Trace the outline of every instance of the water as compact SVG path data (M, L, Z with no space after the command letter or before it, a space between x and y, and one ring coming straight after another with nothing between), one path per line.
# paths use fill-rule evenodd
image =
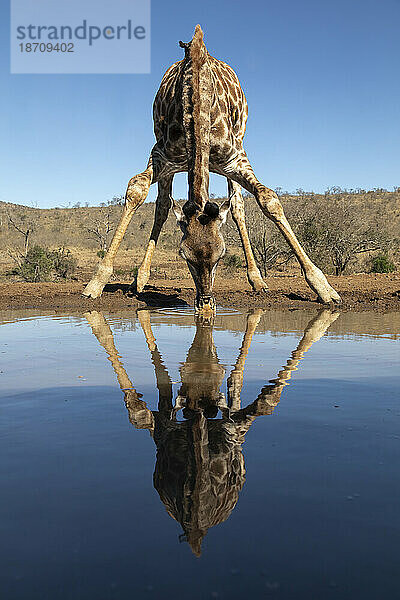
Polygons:
M277 311L242 313L220 309L213 328L206 322L196 322L190 310L141 311L138 318L131 313L54 315L31 311L0 312L0 532L0 597L29 600L178 598L375 599L399 596L398 550L400 541L399 491L400 396L400 314Z

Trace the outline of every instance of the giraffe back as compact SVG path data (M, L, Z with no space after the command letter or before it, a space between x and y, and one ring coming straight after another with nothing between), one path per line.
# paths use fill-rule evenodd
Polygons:
M209 98L210 111L209 120L209 154L210 170L218 172L218 165L225 165L240 152L245 131L248 112L248 108L245 96L235 72L229 65L213 57L207 53L203 67L210 77ZM184 109L182 96L184 84L187 73L191 68L191 61L186 57L173 65L166 71L154 101L153 110L154 130L157 141L158 150L163 154L163 158L179 167L179 170L186 170L188 166L184 122Z

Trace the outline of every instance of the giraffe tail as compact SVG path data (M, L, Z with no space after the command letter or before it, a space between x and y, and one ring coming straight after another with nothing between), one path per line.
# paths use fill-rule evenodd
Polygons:
M183 120L188 165L189 203L198 205L202 210L208 200L209 176L210 130L210 116L212 92L211 74L207 59L209 55L203 40L203 33L201 27L197 24L192 40L187 44L179 43L185 50L185 66L183 74L182 96Z

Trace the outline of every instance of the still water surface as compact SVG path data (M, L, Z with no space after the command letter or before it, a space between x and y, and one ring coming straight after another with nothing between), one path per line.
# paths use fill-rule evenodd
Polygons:
M399 554L400 540L399 492L400 420L400 314L276 311L241 313L220 309L214 323L196 321L191 310L162 310L103 314L96 312L59 316L32 311L0 312L0 594L3 599L55 600L263 598L290 599L376 599L400 596Z

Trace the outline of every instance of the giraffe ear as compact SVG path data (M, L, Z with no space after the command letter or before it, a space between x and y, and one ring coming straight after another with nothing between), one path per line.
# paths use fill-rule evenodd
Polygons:
M171 195L170 194L170 199L172 203L172 207L177 220L178 224L187 224L186 216L185 215L182 208L179 206L177 202L173 199Z

